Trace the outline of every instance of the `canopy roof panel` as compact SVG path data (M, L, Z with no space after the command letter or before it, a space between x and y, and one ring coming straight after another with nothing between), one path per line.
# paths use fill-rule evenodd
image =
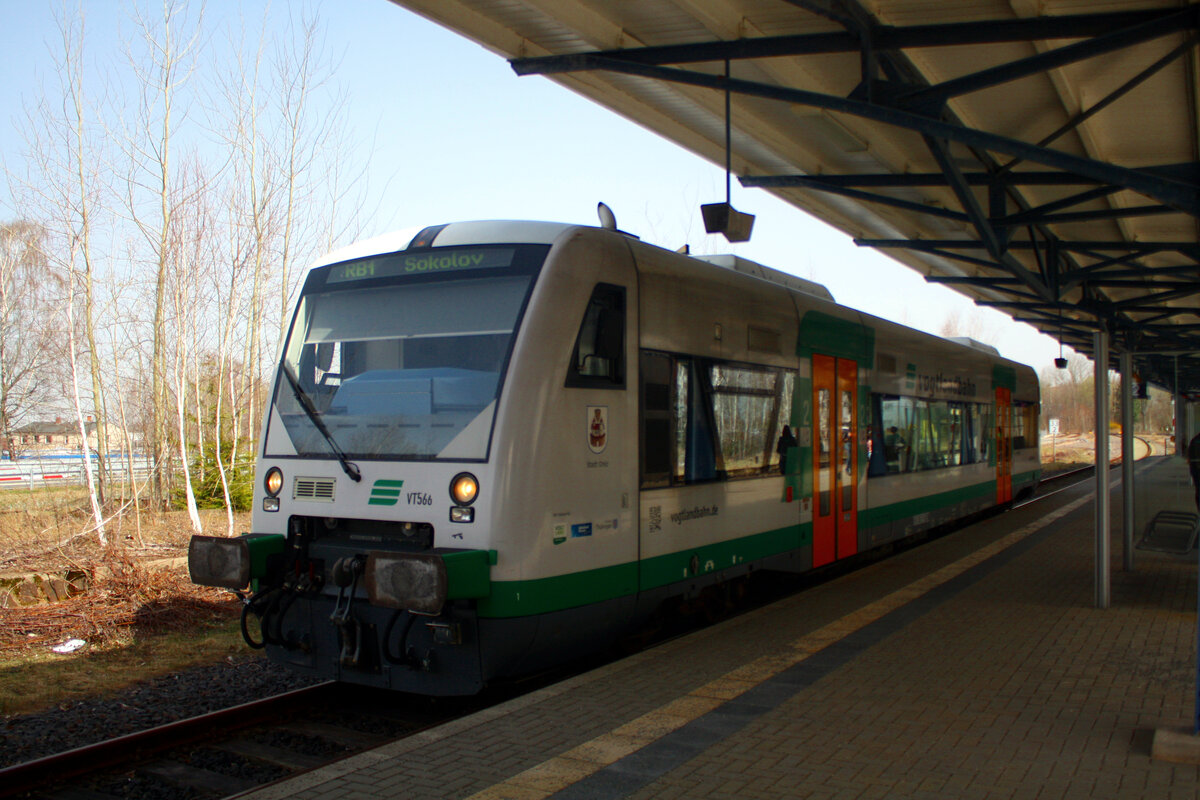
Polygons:
M393 0L509 58L518 74L543 74L719 164L726 156L726 100L729 96L733 170L744 185L764 188L850 234L861 245L879 248L927 276L1090 354L1094 330L1108 330L1116 351L1134 351L1143 376L1163 386L1200 392L1200 130L1197 123L1200 8L1196 3L1062 0L876 0Z

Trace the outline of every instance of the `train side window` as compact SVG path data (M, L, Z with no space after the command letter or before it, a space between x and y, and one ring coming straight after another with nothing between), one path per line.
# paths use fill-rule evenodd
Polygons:
M567 387L625 388L624 354L625 346L625 287L600 282L594 288L580 325L566 381Z
M670 485L673 469L682 458L673 452L677 437L674 428L675 404L672 397L672 358L662 353L643 352L641 356L641 484L643 488Z
M746 367L719 363L710 365L708 375L712 390L712 403L716 437L720 449L723 472L727 478L764 474L768 471L775 452L776 436L775 426L779 418L780 390L780 372L772 368Z
M963 430L961 438L962 442L962 464L968 464L976 463L978 444L976 420L974 414L974 404L965 403L961 405L961 411Z
M918 431L916 410L912 399L898 396L885 395L879 397L879 416L886 472L890 474L909 472L916 468L917 438Z
M689 381L690 389L685 423L687 427L685 481L689 483L714 480L722 476L724 467L715 437L716 422L714 418L713 389L710 372L705 366L694 361L689 361ZM677 420L677 424L681 424L683 420Z
M768 457L768 472L781 471L785 473L795 473L794 459L787 462L784 470L779 470L780 464L780 455L777 449L779 438L785 426L789 426L790 431L794 437L798 434L798 427L791 424L793 408L795 373L786 370L781 373L781 379L779 383L779 393L778 412L772 437L769 441L771 445Z
M888 473L888 446L885 442L885 430L883 426L882 395L876 393L871 395L869 428L870 432L868 448L868 477L879 477ZM890 454L895 456L895 450Z
M1013 418L1013 449L1022 449L1036 446L1037 416L1037 405L1023 402L1014 402L1012 406Z
M688 410L690 406L690 375L689 361L680 359L675 361L675 385L673 426L675 433L674 447L672 459L673 469L672 480L677 483L682 482L686 479L687 428Z

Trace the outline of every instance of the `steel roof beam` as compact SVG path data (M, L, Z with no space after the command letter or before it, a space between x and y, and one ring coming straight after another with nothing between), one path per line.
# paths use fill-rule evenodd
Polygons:
M1154 242L1076 241L1063 240L1057 245L1062 249L1083 252L1090 250L1105 251L1128 251L1132 253L1141 254L1176 251L1189 256L1200 251L1200 246L1195 242ZM948 249L983 249L984 245L980 242L972 240L944 240L866 239L853 239L857 245L879 248L909 248L927 250L931 248ZM1026 241L1014 241L1009 244L1010 249L1030 249L1034 247L1034 243Z
M1035 214L1033 210L1005 218L991 220L991 224L996 227L1010 227L1023 226L1031 224L1044 225L1137 217L1182 213L1171 207L1160 205L1121 207L1090 211L1084 211L1042 215Z
M1124 315L1146 313L1146 305L1200 293L1200 284L1157 281L1158 294L1144 283L1176 273L1157 272L1137 262L1144 255L1174 251L1200 262L1200 246L1193 242L1063 241L1048 228L1057 224L1184 212L1200 221L1200 163L1134 169L1051 149L1046 146L1107 107L1184 54L1194 52L1200 26L1200 4L1164 10L902 27L881 25L856 0L784 0L845 26L845 32L616 50L512 61L517 74L602 70L820 108L910 130L922 135L942 170L942 175L766 176L742 178L743 186L814 190L970 224L979 240L855 240L861 246L904 248L1000 272L1004 276L929 281L983 287L1039 314L1059 313L1068 306L1098 316L1095 326L1121 332L1138 324ZM1130 47L1180 31L1191 32L1169 52L1078 113L1037 144L966 127L944 103L947 99ZM682 69L661 66L837 52L859 52L862 66L861 86L847 98ZM902 51L911 48L1059 39L1083 40L931 86ZM960 212L864 189L950 187L962 207ZM1037 185L1096 186L1032 209L1017 187ZM1072 208L1123 190L1135 191L1157 202L1095 211ZM983 170L964 170L951 153L951 142L969 148ZM1083 297L1069 305L1058 302L1062 292L1083 284ZM1011 251L1033 250L1037 273L1013 257ZM1138 296L1114 302L1102 289L1133 289ZM1012 228L1028 228L1028 240L1010 241ZM988 186L987 211L972 187ZM1012 171L1023 160L1049 169ZM1062 321L1049 316L1039 324L1061 327ZM968 253L981 248L989 255L981 259ZM1007 213L1005 203L1016 203L1015 213ZM888 81L876 79L880 67ZM1081 267L1078 258L1095 262Z
M967 75L914 91L901 94L896 100L905 107L922 108L941 104L952 97L977 91L1119 50L1166 35L1196 28L1200 21L1200 6L1192 5L1183 10L1123 29L1100 35L1082 42L1063 46L1047 52Z
M1169 277L1175 275L1190 275L1200 279L1200 265L1153 267L1147 267L1140 265L1132 265L1127 269L1104 271L1093 271L1093 267L1089 266L1086 270L1081 270L1079 275L1068 273L1063 274L1063 278L1078 282L1085 280L1091 282L1103 281L1112 278L1159 277Z
M1064 134L1077 128L1084 122L1151 77L1194 47L1197 41L1197 33L1185 38L1184 42L1146 68L1088 108L1079 111L1068 121L1038 142L1038 146L1047 146ZM1014 159L1003 166L1003 171L1007 172L1015 168L1022 160Z
M1166 10L1069 15L910 26L870 25L871 47L881 51L1012 42L1026 42L1100 36L1162 21L1180 13L1173 9ZM732 60L858 52L863 47L858 35L850 32L822 33L750 38L726 41L603 50L585 54L565 54L516 59L511 62L518 75L572 72L587 68L580 56L594 56L647 65L687 64ZM856 30L860 23L842 16L834 20Z
M810 180L805 176L788 176L786 183L779 183L780 186L807 188L859 200L886 205L917 213L930 215L962 222L970 221L968 216L963 213L880 194L824 182L817 180ZM739 179L742 186L750 188L766 188L775 185L770 177L761 180L756 178L747 177ZM946 183L943 177L941 184Z
M926 275L924 279L928 283L954 285L975 285L996 286L1019 285L1023 283L1015 277L956 276L940 275Z
M1187 287L1154 293L1149 293L1140 297L1127 300L1114 302L1113 306L1118 309L1125 310L1138 304L1147 302L1152 303L1158 303L1183 297L1193 296L1200 293L1200 284L1193 284Z
M798 186L825 190L829 188L904 188L945 187L945 176L941 173L908 173L902 174L872 173L857 175L852 174L790 175L745 176L739 179L744 186L756 188L784 188ZM988 186L999 183L1005 186L1034 186L1091 185L1099 183L1096 179L1055 171L1040 171L1036 172L1004 173L968 172L962 175L971 186Z
M1007 270L1004 266L992 261L987 260L949 251L932 249L927 251L931 254L943 258L961 263L1002 271ZM1018 278L1014 277L1012 279L1023 285L1023 283Z
M1041 217L1061 209L1068 208L1113 194L1120 191L1120 187L1107 185L1096 187L1061 199L1028 209L1022 212L1005 218L1006 223L1019 225L1033 223Z
M1010 137L978 130L904 110L853 99L694 71L639 64L585 53L576 55L580 69L595 69L758 97L837 111L914 131L983 150L989 150L1075 173L1136 191L1195 216L1200 216L1200 197L1195 186L1059 151L1044 148Z
M1142 279L1130 278L1108 278L1106 273L1102 275L1090 277L1083 281L1093 286L1099 286L1109 288L1140 288L1148 290L1152 288L1145 278L1150 275L1149 271L1142 273ZM1156 281L1153 286L1159 288L1169 288L1175 286L1183 288L1190 286L1200 286L1200 283L1179 281Z
M1058 318L1051 316L1039 317L1015 316L1010 317L1015 321L1032 325L1040 331L1057 339L1060 338L1059 331ZM1066 333L1075 336L1090 336L1093 330L1099 325L1095 322L1086 320L1072 320L1061 326L1062 338L1066 339ZM1043 330L1042 325L1048 326L1052 330ZM1084 330L1079 330L1080 326Z
M942 139L926 135L924 139L935 159L942 169L948 184L954 192L989 253L998 262L1012 275L1016 277L1042 299L1053 302L1058 299L1042 280L1007 252L1008 231L999 232L991 224L989 218L968 185L949 151L949 143ZM993 204L997 198L1003 203L1003 194L992 192Z
M1029 311L1034 311L1057 312L1060 307L1057 303L1034 302L1011 300L974 300L975 304L979 306L986 307L1011 308Z
M1186 324L1182 325L1161 326L1153 325L1146 325L1145 328L1150 331L1175 333L1182 332L1200 331L1200 324ZM1178 314L1170 316L1180 316Z

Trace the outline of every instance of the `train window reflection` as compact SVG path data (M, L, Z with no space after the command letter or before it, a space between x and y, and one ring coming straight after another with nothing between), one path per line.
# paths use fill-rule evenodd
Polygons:
M1012 433L1014 449L1031 448L1038 446L1038 434L1037 423L1038 405L1030 403L1014 401L1012 405L1013 421Z
M343 451L351 458L486 458L491 429L491 418L511 339L532 280L526 275L315 292L302 298L284 356L301 392ZM269 430L267 453L286 453L289 444L299 456L330 457L331 449L287 383L281 383L275 397L275 409L284 425Z
M595 286L581 322L567 379L567 386L588 386L602 388L624 388L625 288L602 283Z
M833 480L832 469L832 412L831 391L827 388L818 388L817 393L818 447L818 493L819 515L823 517L829 515L831 508L830 500Z
M711 366L712 406L725 475L731 477L765 472L771 461L774 449L773 429L778 417L779 393L779 376L777 371L718 364Z
M841 511L850 511L853 507L853 479L851 474L852 464L852 449L854 445L854 433L853 429L854 417L852 392L838 391L841 398L841 416L840 435L841 443L840 466L841 475L838 482L841 487Z
M871 477L967 465L988 459L991 407L985 404L923 399L877 394L872 397L872 455L868 472Z
M643 351L641 359L643 377L642 412L644 430L642 487L780 474L780 436L791 418L796 373L771 367L732 363ZM670 424L658 421L670 403ZM658 434L649 436L652 421Z

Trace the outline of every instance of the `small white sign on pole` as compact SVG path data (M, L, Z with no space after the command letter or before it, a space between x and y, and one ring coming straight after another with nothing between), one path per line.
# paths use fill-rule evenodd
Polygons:
M1059 431L1059 422L1060 422L1058 418L1050 418L1048 421L1049 430L1049 434L1053 436L1058 435Z

